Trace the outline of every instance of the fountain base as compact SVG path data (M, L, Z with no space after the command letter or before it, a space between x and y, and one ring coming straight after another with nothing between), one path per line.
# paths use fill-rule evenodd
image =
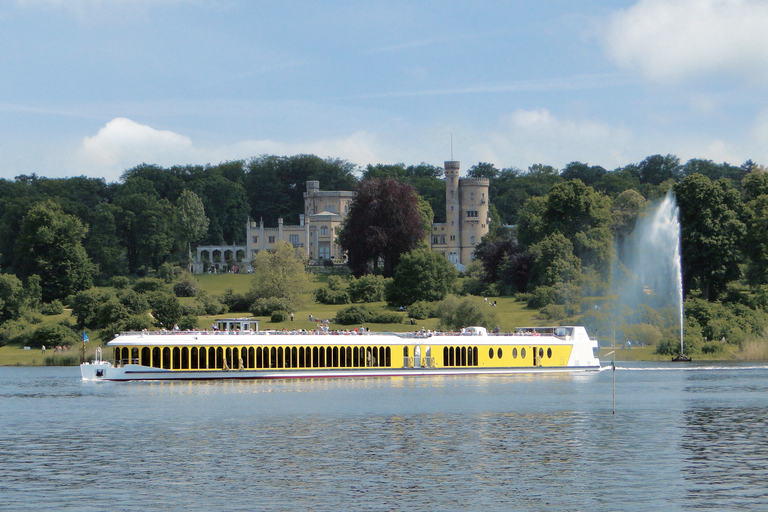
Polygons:
M691 357L687 356L683 353L681 351L681 353L674 357L672 359L673 362L688 362L692 361Z

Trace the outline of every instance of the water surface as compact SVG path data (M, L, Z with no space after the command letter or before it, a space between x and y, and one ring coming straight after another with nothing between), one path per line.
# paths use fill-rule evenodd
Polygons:
M610 370L594 374L160 383L81 382L78 368L0 368L0 510L364 510L768 510L768 367L759 365L682 366L634 363L616 371L616 410L613 415L613 375Z

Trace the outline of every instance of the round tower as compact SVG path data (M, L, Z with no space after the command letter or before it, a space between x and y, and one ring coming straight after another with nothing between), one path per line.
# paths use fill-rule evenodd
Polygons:
M461 255L461 206L459 185L460 181L459 177L460 165L460 161L444 161L446 192L446 256L451 263L460 263Z
M461 217L460 240L461 251L460 256L460 262L464 265L469 264L473 258L474 249L480 242L483 236L489 232L488 219L488 208L489 178L464 178L459 180L460 212Z

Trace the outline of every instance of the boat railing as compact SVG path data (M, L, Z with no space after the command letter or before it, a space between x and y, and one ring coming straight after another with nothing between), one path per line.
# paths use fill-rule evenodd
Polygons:
M477 337L488 336L492 337L549 336L564 340L568 337L552 333L544 333L519 331L515 332L489 332L485 334L480 334L473 332L435 331L398 332L378 332L347 330L330 330L326 331L320 330L262 330L256 331L242 330L186 330L182 331L154 330L145 330L143 331L122 331L116 336L134 336L151 335L174 336L182 335L207 336L215 336L260 335L264 336L317 335L344 336L348 335L359 336L395 336L405 339L422 339L446 336Z

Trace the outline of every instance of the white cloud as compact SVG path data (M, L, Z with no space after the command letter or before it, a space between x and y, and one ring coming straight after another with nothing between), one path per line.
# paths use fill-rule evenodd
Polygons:
M78 153L79 160L84 167L97 171L101 170L105 176L112 177L126 169L142 163L154 163L162 165L172 165L187 161L195 152L191 141L188 137L166 130L157 130L149 126L140 124L126 118L115 118L109 122L92 137L85 137Z
M109 181L116 181L123 172L142 163L155 164L165 167L176 165L219 163L223 161L245 159L264 154L293 155L302 153L315 154L323 158L327 157L342 158L354 163L378 162L379 158L375 149L376 144L375 137L365 132L356 132L346 137L322 139L313 141L288 143L269 140L249 140L213 147L202 147L195 145L189 137L167 130L159 130L125 118L115 118L107 123L93 136L85 136L78 150L74 168L91 176L105 177Z
M718 73L733 73L754 82L765 83L768 79L768 3L761 0L640 0L636 5L612 15L604 40L609 56L623 67L637 71L656 82L679 81L686 78Z
M559 118L546 109L537 110L518 110L501 118L499 129L484 136L482 141L475 144L473 150L484 161L488 161L507 166L511 163L524 169L533 164L540 163L561 167L570 162L576 160L593 165L600 165L609 168L627 164L627 148L633 138L626 129L595 121L563 119Z

